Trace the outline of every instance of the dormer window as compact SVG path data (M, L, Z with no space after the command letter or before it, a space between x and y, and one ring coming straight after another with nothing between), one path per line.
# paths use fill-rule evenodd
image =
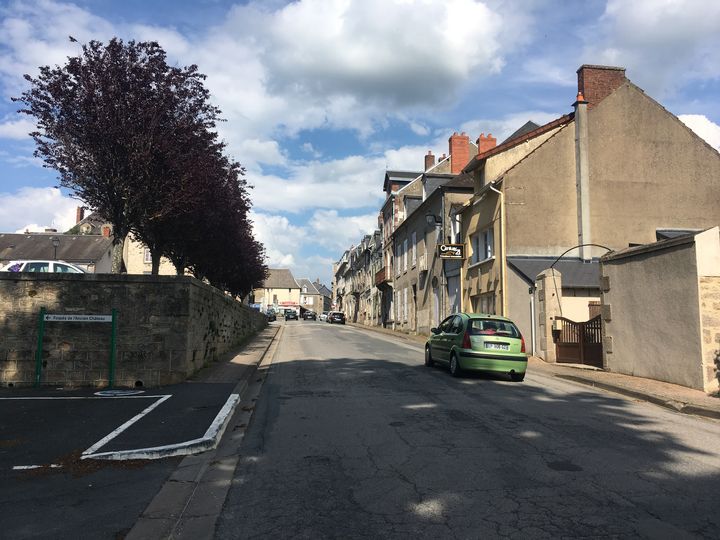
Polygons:
M302 291L305 295L306 294L308 289L307 290L307 286L303 286Z

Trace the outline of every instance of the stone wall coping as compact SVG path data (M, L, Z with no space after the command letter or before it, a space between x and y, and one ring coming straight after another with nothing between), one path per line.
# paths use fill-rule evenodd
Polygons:
M227 300L240 304L247 309L252 309L214 287L192 276L162 275L116 274L94 274L90 273L84 274L44 273L18 272L19 273L0 272L0 281L33 282L86 281L100 283L120 283L159 284L184 282L188 284L221 296Z

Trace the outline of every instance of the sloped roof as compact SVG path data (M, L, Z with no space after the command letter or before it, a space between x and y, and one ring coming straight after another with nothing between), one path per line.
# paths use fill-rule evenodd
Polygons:
M555 263L554 268L559 271L562 276L562 287L567 288L600 288L600 269L599 260L594 259L588 263L576 258L560 259ZM509 257L507 259L509 266L515 269L528 284L534 284L537 275L546 270L556 261L556 257Z
M261 288L272 289L279 289L283 288L292 289L299 289L300 287L289 269L269 269L267 278Z
M314 283L312 283L309 279L305 278L299 278L296 280L301 289L303 286L307 287L307 294L320 294L316 287Z
M0 233L0 260L4 261L20 259L32 259L51 260L55 258L55 249L50 238L55 237L59 239L59 245L57 249L57 259L72 263L91 263L99 260L112 248L112 239L103 236L93 235L68 235L57 233L32 233L24 234Z
M394 182L407 184L422 174L422 172L404 171L399 171L387 170L385 175L383 187L383 191L389 192L390 188L390 184Z
M323 284L320 284L316 282L314 284L322 296L331 297L332 297L332 291L327 287Z

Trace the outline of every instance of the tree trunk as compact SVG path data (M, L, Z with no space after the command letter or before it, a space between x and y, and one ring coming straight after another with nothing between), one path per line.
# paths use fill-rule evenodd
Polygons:
M111 273L118 274L122 273L123 259L124 237L118 237L113 245L112 252Z
M161 254L155 250L151 250L151 275L158 275L159 273Z

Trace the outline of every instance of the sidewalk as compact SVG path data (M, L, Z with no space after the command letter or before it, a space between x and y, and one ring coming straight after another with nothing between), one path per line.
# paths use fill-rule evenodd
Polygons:
M720 396L710 396L701 391L665 382L598 370L587 366L571 364L548 364L538 357L530 356L527 371L539 373L617 393L652 403L678 412L716 419L720 419ZM347 324L358 328L380 333L423 345L427 341L427 336L406 334L389 329L362 325L348 322Z

